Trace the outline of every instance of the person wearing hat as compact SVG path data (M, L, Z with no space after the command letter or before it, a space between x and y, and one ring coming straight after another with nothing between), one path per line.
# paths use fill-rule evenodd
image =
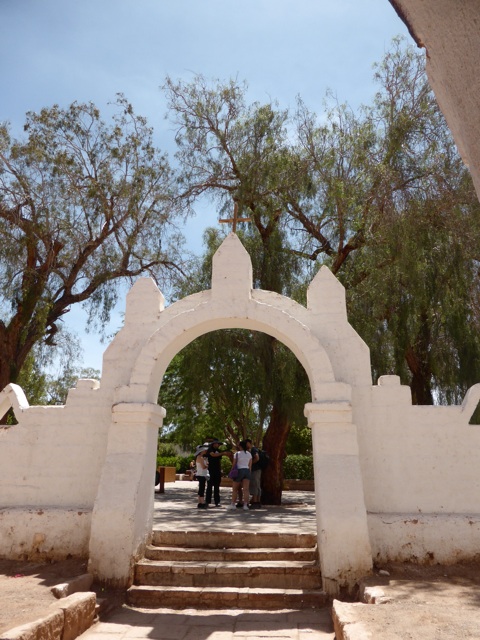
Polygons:
M221 466L221 460L222 456L232 456L231 452L227 451L219 451L219 446L225 443L216 438L214 438L205 443L208 447L206 455L208 462L209 473L210 477L207 483L206 498L206 504L208 508L212 501L212 491L215 504L215 507L220 507L220 487L222 475Z
M196 476L199 482L198 489L198 501L197 508L206 510L207 506L205 503L205 489L207 480L209 476L208 461L205 456L205 454L208 449L208 445L200 445L196 447L195 455L196 469Z

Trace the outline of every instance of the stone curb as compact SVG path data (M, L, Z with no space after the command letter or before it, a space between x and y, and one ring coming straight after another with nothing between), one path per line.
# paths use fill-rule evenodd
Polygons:
M89 592L93 582L93 575L86 573L72 579L64 583L58 584L52 587L51 591L56 598L64 598L77 592Z
M332 617L336 640L372 640L372 635L367 630L363 624L357 621L355 612L358 607L369 606L362 603L345 603L334 599L332 607Z
M332 610L332 617L337 640L372 640L372 634L368 632L363 623L357 621L356 612L359 608L367 605L386 604L394 600L390 596L386 596L384 591L380 586L367 587L361 584L360 591L362 602L352 603L346 603L336 600L333 601Z
M56 603L49 606L54 610L44 617L27 624L16 627L0 635L0 640L73 640L90 628L95 620L96 596L95 592L78 592L61 599Z

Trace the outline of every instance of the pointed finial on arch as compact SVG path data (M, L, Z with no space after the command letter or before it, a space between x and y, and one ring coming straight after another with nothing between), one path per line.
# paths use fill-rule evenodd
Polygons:
M340 282L324 264L320 269L310 284L307 293L307 305L308 309L316 313L329 314L335 314L347 317L346 310L346 303L345 290L343 286Z
M152 277L143 277L138 279L127 293L127 297L125 317L125 324L132 323L136 323L143 324L158 320L160 313L164 310L165 299Z
M226 238L217 250L213 257L212 264L212 291L214 296L231 297L250 297L252 286L252 266L250 256L244 247L236 234L232 232Z

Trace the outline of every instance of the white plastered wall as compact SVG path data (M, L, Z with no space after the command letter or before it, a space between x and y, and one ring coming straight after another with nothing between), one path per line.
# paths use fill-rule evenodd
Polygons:
M401 385L398 376L385 376L380 378L378 386L373 387L369 426L360 434L361 462L373 558L384 561L389 560L450 563L476 557L480 550L480 426L468 424L480 398L480 384L469 389L462 406L412 406L410 388Z
M65 406L43 407L29 406L21 388L11 384L0 395L0 410L3 414L12 405L19 423L13 427L0 429L0 556L11 558L43 558L60 559L69 556L87 556L92 507L98 490L98 483L105 458L107 428L110 422L110 408L101 397L98 380L82 380L70 392Z
M480 27L480 3L476 0L389 0L409 29L418 46L426 49L426 70L430 84L464 161L469 168L479 197L480 192L480 108L478 97L480 90L480 47L478 34Z

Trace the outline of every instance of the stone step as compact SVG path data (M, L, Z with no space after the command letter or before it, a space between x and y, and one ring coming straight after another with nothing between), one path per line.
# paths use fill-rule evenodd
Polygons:
M232 562L255 561L260 562L270 560L281 560L308 561L315 562L317 559L317 552L316 547L308 548L223 548L219 549L211 548L198 548L192 547L186 548L165 546L157 547L152 545L148 545L145 552L145 557L150 560L165 561L191 561L214 562Z
M232 609L230 608L273 610L282 609L297 609L318 608L328 604L328 596L321 590L249 588L175 587L153 586L131 586L127 592L127 604L134 607L184 609Z
M134 580L136 584L183 587L227 587L238 588L242 587L286 589L316 589L321 587L321 576L319 566L313 562L289 561L264 561L260 563L255 561L233 562L177 562L144 560L136 563Z
M154 530L152 540L153 546L167 546L193 548L229 549L234 548L242 549L259 548L312 548L316 546L316 533L282 533L237 531L233 532L215 531L179 531L175 530L167 531Z

